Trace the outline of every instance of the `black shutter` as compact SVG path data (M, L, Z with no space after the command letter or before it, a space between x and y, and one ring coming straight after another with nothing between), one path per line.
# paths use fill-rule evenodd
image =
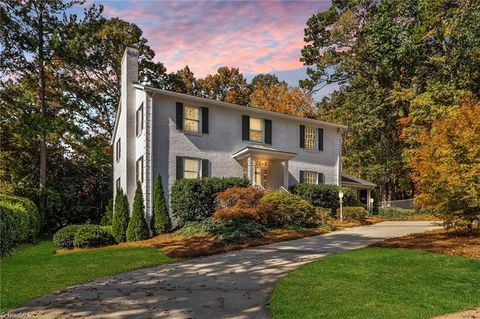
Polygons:
M209 109L206 107L202 107L202 133L205 134L209 134Z
M318 172L317 175L317 184L323 184L325 183L324 178L325 180L324 175L324 174L320 172Z
M304 183L304 171L300 171L300 183Z
M272 121L267 119L265 119L265 143L268 144L272 144Z
M183 130L183 103L179 102L176 102L176 126L178 130Z
M183 163L183 157L177 156L176 159L176 179L178 180L183 178L183 170L184 172Z
M242 140L246 141L250 140L249 134L250 126L250 117L245 115L242 115Z
M318 149L319 151L323 151L324 137L324 130L321 128L319 128L317 129L318 133Z
M202 177L210 177L210 169L209 160L205 159L202 159Z
M305 127L304 125L300 125L300 148L305 148Z

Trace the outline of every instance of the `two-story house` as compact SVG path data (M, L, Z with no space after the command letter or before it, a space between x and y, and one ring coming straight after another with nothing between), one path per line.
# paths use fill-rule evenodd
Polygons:
M132 204L137 181L141 182L145 196L146 211L151 212L154 178L160 173L167 197L175 180L183 178L220 177L248 177L253 184L269 189L286 188L290 185L301 182L342 185L341 158L342 131L347 128L341 125L198 97L149 87L138 84L138 51L128 48L124 54L121 67L121 100L117 112L112 141L114 148L114 193L119 188L123 189ZM374 185L358 179L350 179L350 187L362 187L368 190Z

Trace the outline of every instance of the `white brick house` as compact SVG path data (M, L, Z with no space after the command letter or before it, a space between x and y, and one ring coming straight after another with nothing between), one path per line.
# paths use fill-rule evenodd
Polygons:
M300 182L322 183L342 185L341 158L341 135L346 126L289 115L143 86L138 84L138 51L128 48L124 54L121 67L121 99L117 112L112 141L114 148L113 176L114 192L121 187L132 204L137 180L141 182L145 199L146 212L151 212L154 177L161 174L166 195L170 193L171 186L178 178L194 178L207 176L228 177L248 177L254 185L260 185L268 189L286 188L290 185ZM370 188L374 184L362 185L362 180L357 179L358 187Z

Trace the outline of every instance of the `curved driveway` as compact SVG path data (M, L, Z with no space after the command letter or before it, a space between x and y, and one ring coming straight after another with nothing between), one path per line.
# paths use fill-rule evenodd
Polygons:
M52 318L204 318L212 319L241 318L269 318L268 305L268 297L277 280L291 270L311 260L331 254L366 246L376 241L428 230L435 228L432 222L384 222L375 225L358 227L334 232L328 234L253 248L129 272L79 285L35 299L10 313L13 316Z

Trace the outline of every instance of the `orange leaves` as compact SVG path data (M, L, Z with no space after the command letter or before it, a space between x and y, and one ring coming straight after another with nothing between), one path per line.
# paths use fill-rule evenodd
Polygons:
M418 186L419 194L416 199L417 203L427 208L432 208L446 215L454 215L470 221L480 217L480 103L466 102L461 107L452 109L446 116L434 122L431 131L420 135L415 139L421 146L412 151L411 165L414 169L414 179Z
M313 107L313 100L306 92L299 88L295 87L290 87L284 84L274 84L270 85L264 84L258 84L251 94L251 104L252 106L266 110L299 116L312 117L314 112Z

